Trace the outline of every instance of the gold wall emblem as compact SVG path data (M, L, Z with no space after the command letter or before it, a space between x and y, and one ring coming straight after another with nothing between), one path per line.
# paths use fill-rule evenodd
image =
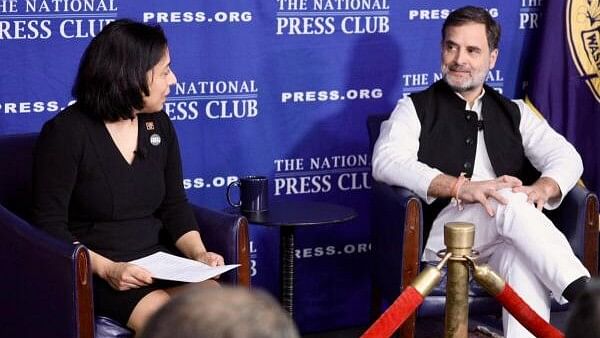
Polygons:
M600 102L600 1L582 0L568 0L566 8L566 26L571 56L579 72L592 92L597 101Z

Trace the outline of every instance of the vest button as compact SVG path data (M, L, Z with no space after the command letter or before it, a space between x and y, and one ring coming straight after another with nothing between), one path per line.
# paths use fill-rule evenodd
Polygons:
M467 162L469 161L465 162L463 165L463 168L468 171L470 168L471 170L472 165L471 162Z
M471 121L472 120L476 117L476 113L472 111L467 110L465 113L465 118L467 121Z
M465 140L465 144L468 145L472 145L473 143L473 139L471 137L467 137Z

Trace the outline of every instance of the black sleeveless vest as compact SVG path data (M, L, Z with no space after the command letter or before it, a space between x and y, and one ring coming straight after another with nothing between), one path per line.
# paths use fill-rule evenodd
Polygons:
M526 185L534 182L540 175L525 156L519 127L521 114L517 105L485 84L485 93L482 99L482 121L478 121L477 114L473 111L465 110L466 102L456 95L444 80L439 80L427 89L410 95L415 107L421 126L418 160L453 176L458 176L464 171L467 177L472 177L477 142L478 128L483 126L486 148L496 176L509 175L520 178ZM449 199L437 199L434 203L425 208L426 225L430 225L441 209L448 204Z

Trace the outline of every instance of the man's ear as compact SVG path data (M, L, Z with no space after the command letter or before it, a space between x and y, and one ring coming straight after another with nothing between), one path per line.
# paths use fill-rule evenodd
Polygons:
M490 67L488 68L492 69L494 68L497 60L499 50L497 48L493 50L492 50L490 54Z

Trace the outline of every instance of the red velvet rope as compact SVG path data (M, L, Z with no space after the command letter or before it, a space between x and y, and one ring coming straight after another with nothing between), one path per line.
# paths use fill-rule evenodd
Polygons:
M518 321L534 335L537 337L552 338L562 338L564 337L563 333L548 323L541 317L527 304L523 300L510 286L507 282L504 289L495 297Z
M424 297L413 287L409 285L394 302L371 326L360 338L383 338L390 337L416 309L423 301Z

